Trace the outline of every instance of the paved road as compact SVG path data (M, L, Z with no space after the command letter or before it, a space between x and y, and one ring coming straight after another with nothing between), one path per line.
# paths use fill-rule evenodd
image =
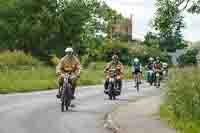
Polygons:
M113 111L114 107L120 104L126 104L130 100L129 98L133 99L142 98L150 96L155 96L160 94L159 89L156 89L145 84L142 85L142 91L138 94L133 86L133 83L126 81L124 84L124 89L122 95L115 101L109 101L107 97L103 93L103 86L99 86L81 87L77 92L77 99L73 102L76 104L76 108L72 109L68 112L60 112L60 101L55 98L56 91L39 92L33 93L5 95L0 95L0 133L108 133L108 130L104 129L103 124L104 115L107 113Z

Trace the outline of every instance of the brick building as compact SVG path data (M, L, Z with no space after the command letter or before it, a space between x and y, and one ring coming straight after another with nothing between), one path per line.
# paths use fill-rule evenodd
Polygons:
M117 22L119 23L113 24L112 28L112 32L111 35L112 33L111 37L118 35L120 35L127 36L129 40L132 40L132 33L133 19L132 15L131 14L130 18L129 18L125 21L122 22L122 21Z

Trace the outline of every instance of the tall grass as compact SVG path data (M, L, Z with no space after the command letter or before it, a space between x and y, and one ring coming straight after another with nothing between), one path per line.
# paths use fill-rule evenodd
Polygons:
M47 66L43 64L38 60L30 55L28 55L20 51L16 51L12 52L8 51L3 51L5 52L0 53L0 93L22 92L35 91L42 90L46 90L50 89L57 88L57 78L55 72L55 67L53 67ZM79 85L91 85L102 84L105 78L105 75L103 71L106 64L105 62L97 62L90 64L87 68L83 68L81 73L81 77L79 81L78 82ZM131 78L131 74L130 70L132 70L127 66L125 66L125 79ZM52 62L55 66L58 62L58 59L54 58L53 60L52 58Z
M56 81L55 70L49 67L41 66L42 67L38 67L34 68L34 67L24 70L20 69L5 69L2 71L0 71L0 93L22 92L34 91L43 90L52 89L56 87Z
M79 83L81 85L89 85L102 84L104 82L105 78L105 76L104 71L103 71L106 64L105 62L96 62L95 64L91 64L87 69L83 69L81 75L81 77ZM131 68L128 66L124 66L124 79L131 79L132 77Z
M185 69L178 70L174 70L172 75L170 75L170 80L168 81L167 88L165 95L165 101L163 105L161 107L161 117L168 120L171 125L176 128L182 133L199 133L200 129L200 69L194 68L183 68Z
M33 57L29 54L25 54L24 52L20 51L12 51L14 52L8 51L3 51L2 53L1 51L0 58L0 66L4 67L5 66L11 67L18 66L31 66L40 65L41 63L40 61Z

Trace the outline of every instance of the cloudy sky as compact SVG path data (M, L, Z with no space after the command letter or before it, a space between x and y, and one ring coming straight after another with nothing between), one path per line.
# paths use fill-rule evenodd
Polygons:
M146 32L150 30L150 21L151 21L155 10L154 5L154 1L156 0L104 0L106 1L108 5L122 13L124 16L129 17L131 13L134 14L135 20L136 20L135 22L134 33L140 36L144 36ZM184 34L185 39L191 41L195 41L200 40L200 36L198 32L200 29L200 15L198 16L192 15L185 13L185 19L186 27L183 32Z

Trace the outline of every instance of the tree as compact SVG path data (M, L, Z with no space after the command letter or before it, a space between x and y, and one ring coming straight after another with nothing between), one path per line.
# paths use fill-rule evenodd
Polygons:
M150 47L154 47L158 48L159 46L159 39L157 35L151 32L149 32L145 35L144 39L145 38L144 44Z
M24 51L29 52L37 53L46 55L50 53L55 52L59 54L62 54L63 49L68 46L72 46L79 49L83 52L86 47L83 42L89 39L85 32L89 29L94 31L96 29L85 26L93 20L92 18L95 13L95 11L98 6L98 2L94 0L75 0L71 1L65 0L59 0L58 2L54 0L8 0L7 2L3 1L0 1L1 8L0 9L0 43L1 41L0 47L6 49L4 48L13 49L19 49Z
M153 26L159 33L160 43L160 48L168 50L173 51L176 49L177 45L182 45L184 41L183 40L182 32L181 31L184 26L183 18L184 18L181 13L182 13L178 7L176 5L176 1L168 0L157 0L156 3L156 8L157 8L154 19Z
M125 20L125 18L115 10L111 9L105 2L101 2L98 0L11 0L3 1L5 0L0 0L0 49L8 49L13 50L18 49L41 57L49 57L48 55L56 54L58 56L63 56L65 47L71 46L75 49L78 54L83 55L87 54L96 60L98 51L100 49L104 38L96 35L99 32L110 34L112 30L113 23L117 23L119 21ZM97 51L93 54L94 49Z
M192 50L188 50L187 53L179 57L179 64L182 65L196 65L197 63L197 57L196 57L198 53L198 50L194 49L190 49Z
M185 8L188 12L195 13L199 14L200 12L200 0L176 0L176 6L180 8L178 9L185 10Z
M125 35L119 34L121 35L116 35L116 36L112 34L113 25L116 24L122 24L122 26L125 22L125 25L128 21L128 19L122 16L123 15L119 13L115 10L111 8L104 2L102 2L97 10L97 13L104 22L105 23L102 23L101 27L102 31L108 34L108 36L106 37L112 38L121 39L128 38L123 36Z

